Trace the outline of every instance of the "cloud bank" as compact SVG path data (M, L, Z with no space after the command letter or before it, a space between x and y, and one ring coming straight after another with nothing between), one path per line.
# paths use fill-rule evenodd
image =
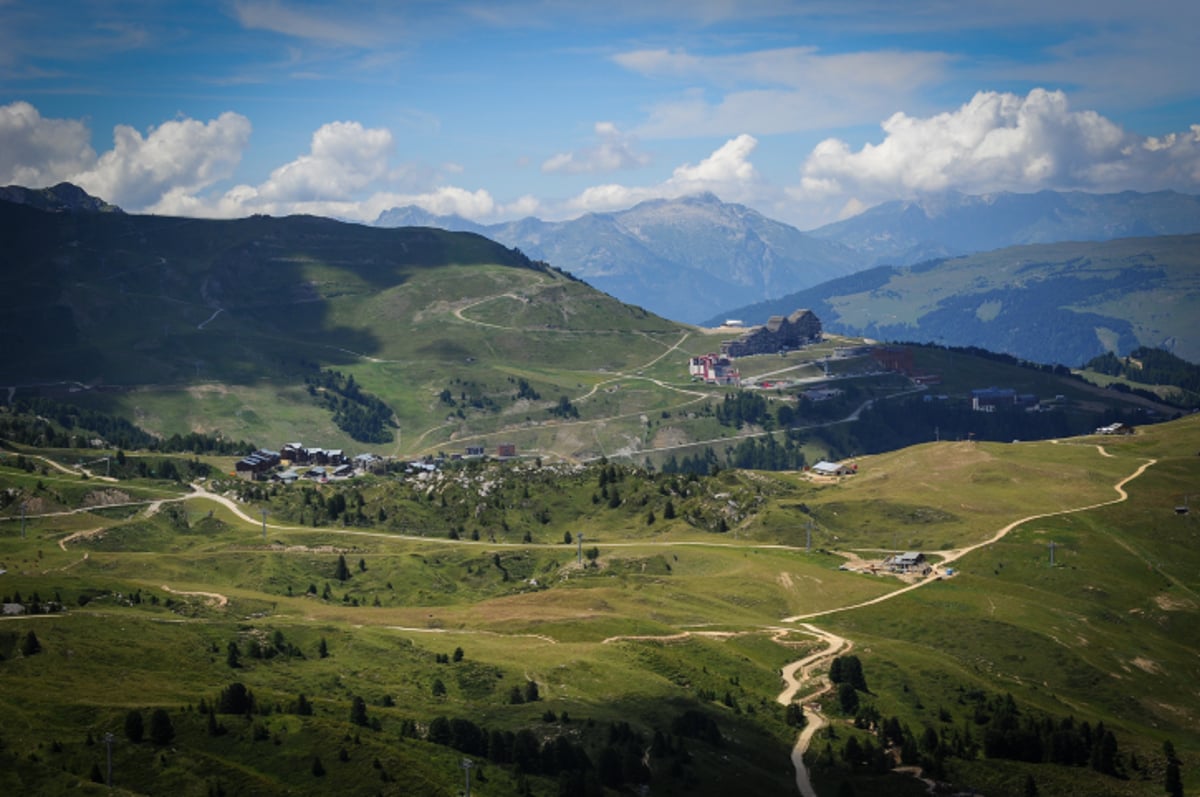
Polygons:
M1200 125L1193 125L1189 131L1156 138L1143 138L1129 132L1093 111L1072 111L1064 92L1035 89L1023 97L1008 93L980 92L958 109L921 119L898 112L882 123L883 141L854 150L844 141L829 138L818 144L803 163L801 184L789 191L795 200L852 199L867 205L890 199L946 190L975 194L1001 191L1028 192L1046 189L1105 192L1131 189L1196 191L1200 186Z
M768 180L753 163L761 141L746 133L733 136L697 162L678 165L662 180L639 185L613 182L593 185L555 202L527 195L502 202L483 187L463 188L461 167L392 163L399 143L387 128L369 128L354 120L325 123L312 134L308 151L273 169L261 182L228 186L253 131L249 118L230 111L210 120L174 119L142 132L121 124L113 130L113 147L99 155L90 147L90 132L82 120L46 118L26 101L0 107L0 182L38 187L66 180L130 211L208 217L308 213L368 222L392 207L414 204L436 214L455 214L482 221L537 214L550 218L622 209L647 199L670 198L706 191L802 227L813 227L884 201L949 190L975 194L1003 191L1077 190L1098 192L1171 189L1192 193L1200 191L1200 124L1161 137L1140 137L1092 110L1074 110L1063 92L1035 88L1026 95L981 91L957 109L923 117L897 112L881 123L882 139L856 147L832 137L799 155L793 181ZM596 145L576 151L559 153L543 161L542 171L576 176L650 166L650 157L614 124L596 123Z

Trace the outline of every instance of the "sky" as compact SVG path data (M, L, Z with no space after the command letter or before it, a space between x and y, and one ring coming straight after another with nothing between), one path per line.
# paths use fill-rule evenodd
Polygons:
M550 0L339 2L284 0L55 0L0 0L0 185L45 186L68 180L130 212L212 217L310 213L369 223L388 208L410 205L488 223L530 216L562 220L705 191L807 230L883 202L949 190L972 194L1050 190L1200 192L1200 4L1192 0L813 0L609 0L603 3Z

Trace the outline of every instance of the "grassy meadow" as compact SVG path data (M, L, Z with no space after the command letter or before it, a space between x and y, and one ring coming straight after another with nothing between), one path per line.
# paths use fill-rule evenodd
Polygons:
M0 620L1 785L7 793L102 793L93 777L107 774L104 733L114 733L113 776L118 793L241 794L452 794L463 786L462 756L474 760L472 791L478 794L618 793L644 783L661 794L795 793L790 747L796 732L777 703L783 667L821 647L793 616L848 638L868 680L857 722L831 692L817 699L834 726L818 732L808 754L818 793L835 793L847 779L859 793L919 791L918 781L851 763L841 749L877 738L871 716L896 720L918 737L976 749L938 757L941 779L997 795L1022 794L1028 775L1044 794L1146 795L1162 793L1164 740L1175 744L1188 786L1200 780L1198 617L1196 515L1175 513L1197 481L1200 424L1189 418L1118 439L1095 437L1021 444L939 442L858 460L859 474L829 481L789 472L724 471L714 477L670 476L627 467L473 463L429 477L386 475L337 484L261 487L214 475L207 485L235 502L241 514L168 481L88 478L54 469L38 453L72 469L80 452L23 450L35 469L17 468L13 449L0 456L0 589L6 602L56 609ZM1118 744L1116 776L1083 766L1008 760L983 754L995 701L1008 694L1024 717L1104 724ZM936 559L982 543L953 563L958 574L888 598L904 584L892 577L840 571L844 553L873 557L892 550L921 550ZM174 732L168 742L132 741L124 726L131 711L149 718L164 709ZM251 690L253 711L208 713L234 683ZM520 766L472 745L471 724L494 736L491 748L522 759ZM1151 460L1122 503L1114 486ZM588 767L571 770L572 749L586 751ZM469 720L443 739L444 719ZM1036 515L996 541L987 542L1012 522ZM320 507L353 507L333 520Z

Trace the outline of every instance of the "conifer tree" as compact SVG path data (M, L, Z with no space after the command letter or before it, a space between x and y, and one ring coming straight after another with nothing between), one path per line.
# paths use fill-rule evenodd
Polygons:
M141 712L135 709L128 712L125 719L124 726L125 736L132 742L136 744L143 740L144 732L144 721Z
M150 739L155 745L164 746L170 743L174 738L175 734L175 730L166 709L158 708L151 714L150 729Z

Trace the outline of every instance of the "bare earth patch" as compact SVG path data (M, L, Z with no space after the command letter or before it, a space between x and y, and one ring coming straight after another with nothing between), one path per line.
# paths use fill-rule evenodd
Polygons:
M1149 674L1156 675L1162 672L1160 666L1152 660L1142 657L1137 657L1130 663Z
M93 529L85 530L75 532L63 538L58 541L59 546L63 551L67 550L67 544L75 542L80 540L95 539L102 537L104 532L107 530L105 526Z
M129 503L131 499L129 495L122 491L114 489L92 491L83 497L82 506L93 507Z
M1155 603L1162 609L1166 611L1175 611L1186 610L1195 608L1195 604L1192 600L1178 598L1165 594L1160 594L1155 597Z

